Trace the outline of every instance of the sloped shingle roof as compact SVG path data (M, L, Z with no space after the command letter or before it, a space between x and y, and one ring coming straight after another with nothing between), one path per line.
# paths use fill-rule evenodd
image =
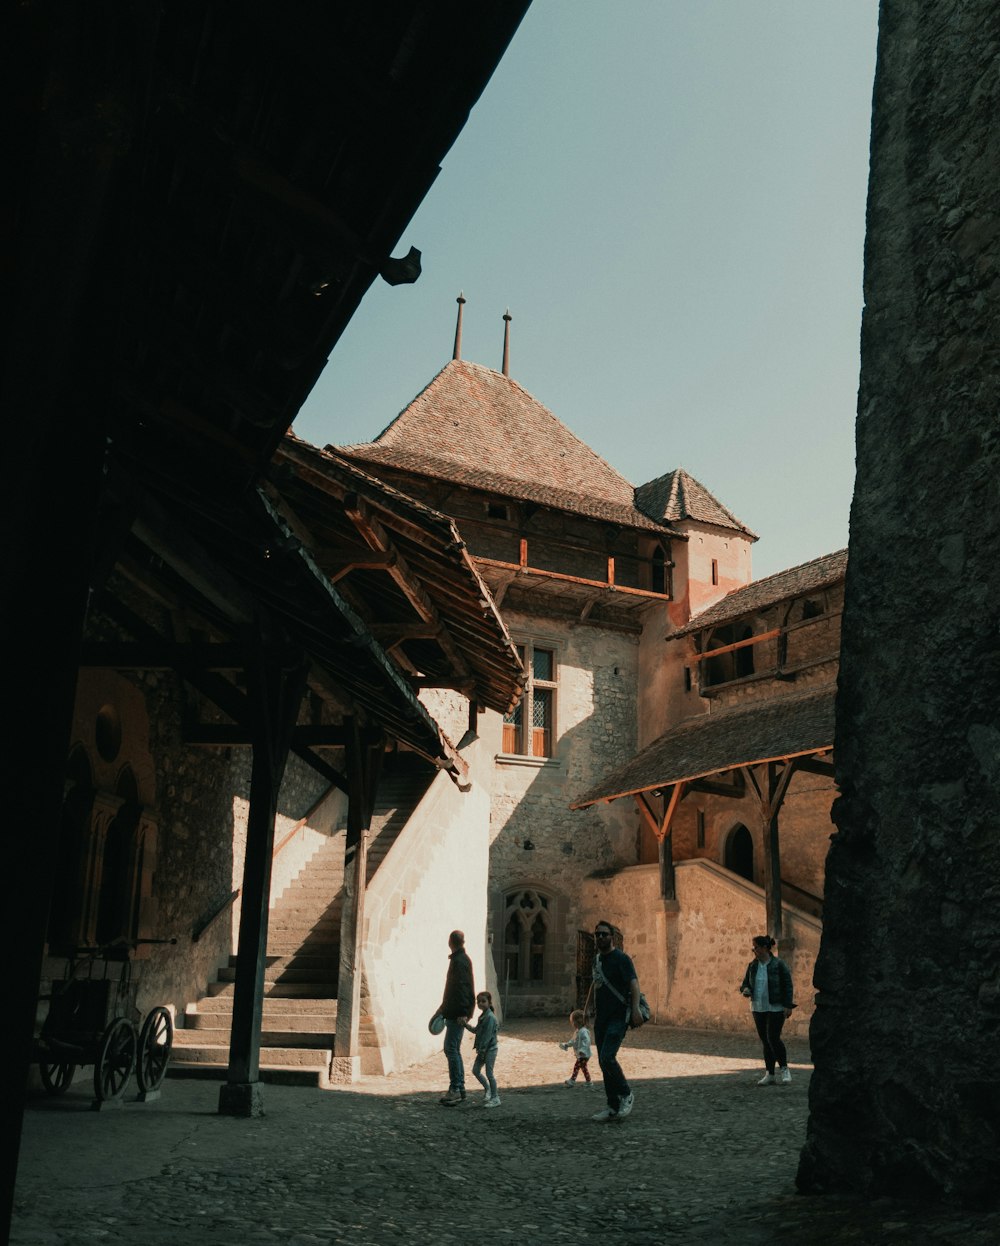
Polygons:
M835 688L827 687L682 721L571 803L570 808L578 809L607 800L711 775L734 767L819 751L833 746Z
M329 448L350 459L462 483L474 488L641 529L670 532L667 521L652 518L636 507L633 485L575 435L554 414L507 375L464 360L451 360L373 443Z
M681 467L637 487L634 494L636 505L651 518L672 522L690 519L743 532L754 540L759 538L698 481Z
M843 549L759 580L732 591L716 603L690 620L687 624L669 635L673 639L725 623L775 604L834 584L845 576L848 550Z

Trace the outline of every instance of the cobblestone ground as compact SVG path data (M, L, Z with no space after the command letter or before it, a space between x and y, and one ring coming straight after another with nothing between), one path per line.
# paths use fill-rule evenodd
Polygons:
M978 1215L886 1201L870 1204L795 1195L793 1181L805 1125L810 1067L804 1042L789 1044L792 1085L756 1088L760 1068L755 1037L647 1027L629 1039L621 1060L637 1096L629 1119L604 1126L590 1119L603 1105L603 1092L562 1086L573 1062L555 1044L568 1036L567 1026L547 1021L512 1022L503 1029L497 1069L502 1105L483 1111L478 1090L462 1107L444 1108L436 1102L445 1085L443 1055L401 1074L328 1091L266 1085L264 1119L237 1120L217 1115L218 1082L167 1080L160 1101L92 1113L87 1083L77 1083L63 1099L34 1098L26 1116L11 1241L16 1246L138 1246L366 1243L453 1243L482 1237L532 1246L555 1242L706 1243L936 1243L993 1246L1000 1241L1000 1214Z

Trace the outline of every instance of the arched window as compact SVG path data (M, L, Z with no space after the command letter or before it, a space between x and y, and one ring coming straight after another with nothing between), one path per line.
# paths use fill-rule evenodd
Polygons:
M730 831L725 844L723 864L726 868L750 881L754 881L754 852L752 836L744 825L739 824Z
M535 889L521 888L504 894L504 970L505 980L502 986L511 988L536 986L545 980L550 954L549 944L551 912L550 897Z

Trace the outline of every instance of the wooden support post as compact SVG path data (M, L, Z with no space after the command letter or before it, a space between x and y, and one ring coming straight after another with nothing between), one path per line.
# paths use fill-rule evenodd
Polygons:
M331 1080L353 1082L360 1076L360 1032L365 889L366 891L368 837L383 749L382 737L374 743L363 743L356 719L348 722L350 730L345 759L349 786L343 901L341 919L335 1046L330 1072Z
M253 734L253 756L237 960L227 1080L219 1092L219 1114L252 1117L264 1114L258 1074L273 846L278 795L290 746L291 736L305 687L307 664L301 654L290 670L280 659L287 656L287 648L280 653L266 640L263 623L258 620L251 638L247 675Z
M782 903L778 807L774 799L776 788L776 764L770 761L767 765L767 785L768 799L762 811L764 859L765 902L768 933L780 944L782 933Z
M660 893L663 900L676 900L675 870L672 855L672 834L668 832L658 843L659 859Z
M765 895L765 910L768 933L779 942L782 936L783 918L780 860L779 812L798 761L792 757L783 761L783 770L779 773L777 761L767 762L762 775L763 786L750 766L743 767L743 772L757 795L763 844L763 879Z
M662 816L657 816L650 802L650 797L644 792L637 793L635 797L640 813L650 826L656 837L658 844L658 856L660 871L660 883L661 899L673 902L676 898L675 875L672 854L672 821L686 785L682 781L673 785L670 796Z

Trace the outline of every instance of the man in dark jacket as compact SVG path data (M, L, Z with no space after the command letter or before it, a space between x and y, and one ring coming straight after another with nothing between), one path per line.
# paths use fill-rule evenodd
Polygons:
M631 1113L634 1096L618 1061L618 1051L629 1028L637 1028L645 1022L640 1007L640 986L632 960L621 950L613 947L613 929L610 923L602 921L595 925L596 954L593 966L596 1008L595 1027L595 1041L607 1099L607 1107L593 1115L593 1119L600 1122L622 1120Z
M465 1031L464 1027L474 1011L476 998L472 964L464 946L465 939L463 931L455 930L449 935L450 959L442 1002L438 1011L445 1020L445 1034L443 1048L448 1062L449 1076L449 1090L439 1101L443 1106L452 1106L463 1102L466 1096L461 1042Z

